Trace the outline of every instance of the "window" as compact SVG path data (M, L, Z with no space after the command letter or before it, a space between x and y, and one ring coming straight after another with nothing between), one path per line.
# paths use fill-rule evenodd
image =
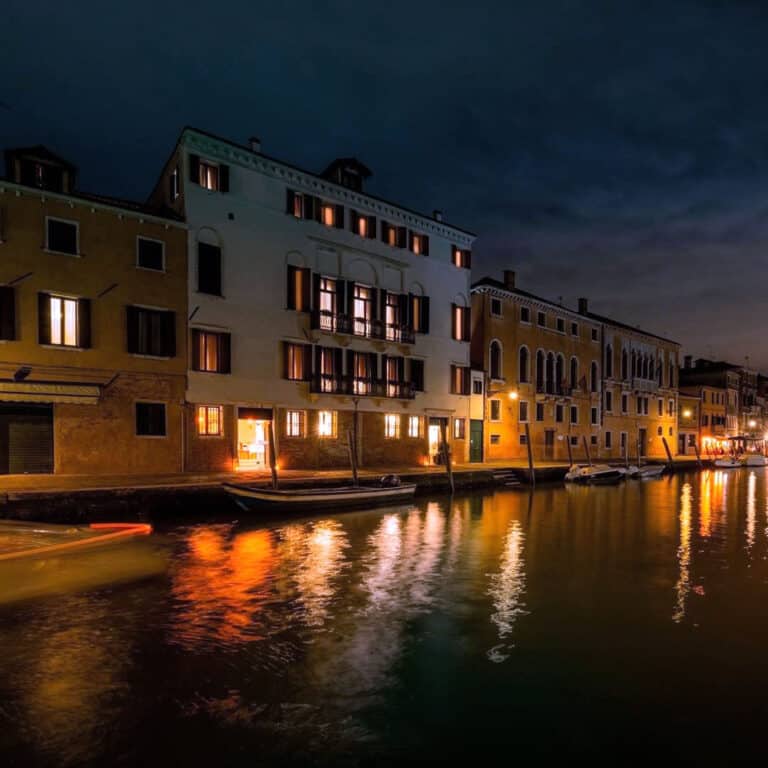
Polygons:
M350 211L351 229L357 235L373 240L376 236L376 216L361 214L355 211Z
M384 419L385 419L384 430L384 437L390 439L399 438L400 434L400 418L399 414L385 414Z
M162 437L166 436L166 415L164 403L157 403L137 402L135 405L136 427L136 436L158 437Z
M222 295L221 256L221 248L215 245L204 243L198 243L198 292L213 295Z
M424 360L411 358L410 363L410 380L415 392L424 392L425 385L424 370Z
M543 422L545 417L545 411L543 403L536 403L536 413L535 418L537 422Z
M528 402L520 400L519 403L519 422L528 422Z
M199 164L199 184L204 188L213 191L219 190L220 180L219 166L202 159Z
M570 406L570 423L574 425L578 424L578 406Z
M596 446L598 443L598 439L597 435L591 435L590 438L590 444Z
M598 335L598 329L596 328L592 328L591 331L591 339L593 342L597 342L599 340Z
M453 423L453 435L454 439L465 440L465 419L461 418L454 418Z
M408 416L408 438L418 438L422 436L421 429L421 418L418 416Z
M578 358L572 357L570 361L569 382L571 390L575 390L579 387L578 377L579 371L579 367Z
M339 228L343 227L343 221L340 221L338 210L339 206L330 203L320 202L319 211L320 215L319 219L322 224L327 227L334 227ZM343 206L341 209L341 216L343 216Z
M337 421L335 411L318 411L318 435L321 437L335 437Z
M451 394L466 395L470 394L470 382L471 372L470 367L451 365Z
M497 422L501 421L501 401L497 399L491 399L489 402L489 420L492 421Z
M176 353L176 318L174 312L131 306L127 308L127 349L128 353L160 357L174 357Z
M500 435L498 434L491 434L490 437L490 444L492 445L496 445L500 444Z
M545 313L541 311L537 313L537 325L541 327L546 327L546 317Z
M657 432L658 436L663 436L663 428L662 426L658 426L657 428Z
M0 340L13 340L16 338L15 297L15 290L13 286L0 286Z
M191 329L191 368L195 371L226 374L231 372L230 350L231 346L230 333L216 332L198 329Z
M570 442L571 446L578 446L579 440L578 436L570 436Z
M621 432L620 435L620 447L623 453L625 451L627 447L627 443L628 433L626 432Z
M675 409L675 401L671 398L668 402L668 416L672 417L674 415Z
M612 432L606 430L604 440L605 448L607 449L611 449L612 447Z
M225 192L229 192L229 167L223 164L200 158L197 154L189 154L189 162L190 180L207 190Z
M523 346L519 350L518 373L519 383L527 383L530 381L529 358L529 351L527 347Z
M605 410L610 413L613 409L613 392L609 391L605 391Z
M520 307L520 321L523 323L530 323L530 309L527 307Z
M494 317L502 317L502 303L500 299L496 298L491 298L490 305L490 315Z
M663 399L659 398L657 402L657 406L658 416L663 416L664 407L664 403Z
M39 343L44 344L71 347L90 347L90 301L85 299L76 299L42 293L39 296Z
M593 361L590 367L590 388L591 392L597 392L599 388L598 377L598 370L597 363Z
M301 410L288 410L286 413L286 437L305 437L305 421L306 423L305 411Z
M411 296L411 326L414 333L428 334L429 330L429 297L425 296L414 296Z
M621 412L624 414L628 413L628 394L621 394Z
M389 340L400 340L402 332L402 317L401 308L405 310L405 307L401 307L401 295L394 293L386 292L385 299L385 326L386 338Z
M202 436L221 436L223 432L222 408L219 406L197 406L197 422L198 434Z
M452 261L455 266L462 268L471 269L471 251L465 249L461 249L454 245L452 248Z
M502 350L500 342L496 340L491 342L489 352L489 358L490 378L498 380L502 379Z
M474 379L472 386L474 395L483 395L483 384L482 380Z
M137 266L144 269L159 271L164 271L165 267L164 258L164 242L143 237L137 237Z
M561 333L565 333L565 320L562 318L558 317L556 320L556 327L557 331Z
M178 199L180 193L179 174L178 167L175 167L169 176L169 196L171 201Z
M621 356L621 376L622 380L628 380L629 376L628 355L626 349L623 349Z
M309 269L290 265L287 268L287 297L286 304L288 309L299 311L310 311L310 291L311 273Z
M668 430L668 433L670 437L673 436L673 427L670 426Z
M310 379L311 373L311 345L286 342L284 344L284 378L296 381L306 381Z
M409 239L409 248L414 254L428 256L429 254L429 239L427 235L410 232Z
M321 329L333 331L335 329L337 309L337 281L331 278L316 276L316 284L315 288L316 296L316 308L319 312L319 323Z
M469 307L460 306L452 303L452 338L459 341L470 341L470 311Z
M79 255L79 226L77 222L69 221L47 217L46 220L46 249L50 251L72 255Z
M556 423L562 423L564 420L564 406L561 404L556 404L555 409L555 419Z
M612 346L608 344L605 351L605 367L604 372L606 378L613 378L613 351Z
M524 446L528 444L528 439L527 435L523 433L519 435L519 445Z
M576 322L572 322L570 328L571 326L571 335L578 338L579 332L578 324Z
M590 421L592 426L598 425L598 409L595 407L591 407L590 412Z

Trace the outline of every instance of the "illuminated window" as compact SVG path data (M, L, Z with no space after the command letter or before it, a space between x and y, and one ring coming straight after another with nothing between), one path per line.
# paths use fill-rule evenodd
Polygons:
M328 227L334 227L336 223L336 211L335 206L328 204L321 204L321 220L324 225Z
M298 193L294 193L291 199L291 209L292 215L298 218L302 218L304 214L304 205L303 207L304 198L302 194Z
M310 311L310 269L289 265L287 269L287 308L299 311Z
M421 435L421 418L418 416L408 416L408 436L411 438L419 438Z
M455 266L462 268L471 268L471 251L465 249L461 249L456 246L452 246L452 261Z
M319 297L320 329L334 331L335 330L336 300L337 296L336 291L337 284L335 279L322 277L319 281Z
M218 191L220 184L220 179L219 166L201 159L199 165L199 185L204 188L213 191Z
M465 419L461 418L455 418L453 424L453 435L454 439L465 439Z
M353 331L356 335L369 336L371 329L371 322L373 318L373 305L372 288L355 283L353 287L353 316L354 320Z
M318 434L322 437L335 437L336 433L336 411L318 411Z
M289 437L304 437L305 433L305 412L301 410L288 410L286 416L286 435Z
M198 406L197 411L197 416L198 434L204 436L221 436L223 433L223 427L222 408L219 406Z
M285 378L290 380L299 381L304 381L309 379L310 373L310 364L311 346L309 345L286 342L284 345L284 364Z
M192 369L196 371L215 373L230 373L231 369L230 360L230 334L192 329Z
M385 438L398 438L400 433L400 418L398 414L385 414L384 434Z
M470 308L453 304L452 307L452 338L459 341L470 341L471 326L470 325Z
M412 250L414 254L418 255L423 253L423 243L422 236L413 234L412 237Z
M78 346L78 322L77 300L50 296L50 344L73 347Z

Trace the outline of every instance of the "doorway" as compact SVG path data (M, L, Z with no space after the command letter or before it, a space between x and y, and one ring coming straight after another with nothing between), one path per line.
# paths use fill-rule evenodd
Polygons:
M269 469L269 445L270 423L272 419L272 409L239 408L237 426L237 448L238 470L260 471Z
M470 445L469 460L473 463L478 463L483 461L483 421L480 419L472 419L470 422Z
M53 472L53 405L2 404L0 408L0 474L29 474Z

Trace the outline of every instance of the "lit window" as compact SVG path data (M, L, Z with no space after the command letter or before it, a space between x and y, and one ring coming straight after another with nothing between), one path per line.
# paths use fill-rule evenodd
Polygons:
M50 343L56 345L77 347L77 300L51 296L50 301Z
M419 416L408 416L408 436L411 438L417 438L421 436L421 420Z
M357 218L357 234L363 237L367 237L369 232L368 225L369 227L368 217L360 215Z
M309 376L310 361L309 356L310 349L309 345L297 344L286 342L284 346L285 359L284 363L285 369L285 378L296 381L301 381L306 380Z
M228 352L229 344L229 334L204 331L194 329L193 334L193 342L196 335L198 338L197 343L198 347L197 352L200 358L192 361L198 364L193 369L204 372L225 373L229 372Z
M461 418L454 418L454 424L453 435L454 439L465 439L465 419Z
M470 326L470 308L453 304L453 310L452 335L453 339L460 341L469 341L471 329Z
M304 433L305 415L304 411L298 410L288 410L286 416L286 435L289 437L303 437Z
M318 434L322 437L334 437L336 432L336 413L333 411L318 411Z
M452 261L455 266L469 269L471 266L471 252L465 249L461 249L456 246L452 246Z
M385 425L384 434L385 438L398 438L400 431L400 419L398 414L385 414Z
M204 160L201 160L199 166L199 182L200 186L211 191L215 191L219 189L219 166L208 162Z
M323 204L321 207L321 219L323 224L328 227L331 227L335 226L335 206L327 204Z
M296 193L292 199L292 211L293 215L297 218L303 218L303 203L304 199L302 194Z
M419 235L412 235L412 249L413 253L417 255L421 254L423 250L422 237Z
M198 406L197 413L198 434L205 436L222 436L222 408L219 406Z

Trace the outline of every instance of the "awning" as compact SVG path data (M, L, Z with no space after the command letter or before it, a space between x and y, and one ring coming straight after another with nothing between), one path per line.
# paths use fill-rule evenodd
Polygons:
M101 386L94 384L60 383L40 382L6 382L0 382L0 402L58 403L70 403L90 405L97 404L100 396Z

